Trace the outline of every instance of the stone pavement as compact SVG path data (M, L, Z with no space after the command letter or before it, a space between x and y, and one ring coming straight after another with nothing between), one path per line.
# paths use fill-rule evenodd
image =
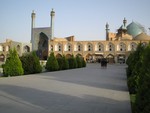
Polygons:
M125 69L126 65L122 64L108 65L107 69L102 69L99 64L88 64L86 68L76 69L64 71L50 72L38 74L16 77L0 78L0 112L3 113L131 113L130 100L127 86L126 81Z

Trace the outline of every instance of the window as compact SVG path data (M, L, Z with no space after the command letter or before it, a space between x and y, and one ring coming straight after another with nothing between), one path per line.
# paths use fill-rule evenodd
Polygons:
M98 46L97 50L99 51L103 51L104 47L102 43L98 43Z
M90 44L88 44L88 51L92 51L92 45Z
M71 51L71 46L69 44L68 49L68 51Z
M91 46L89 44L88 49L88 51L91 51Z
M109 44L108 48L109 46L108 50L110 51L114 51L115 49L114 45L111 43L109 43Z
M51 45L51 51L53 51L53 45Z
M61 51L61 46L59 44L58 49L58 51Z
M78 45L78 51L81 51L81 47L82 46Z
M24 52L30 52L30 50L29 46L26 45L24 48Z

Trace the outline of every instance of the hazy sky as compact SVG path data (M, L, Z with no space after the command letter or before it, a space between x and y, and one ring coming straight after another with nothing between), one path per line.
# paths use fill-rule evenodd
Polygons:
M73 35L75 36L76 40L105 40L105 25L108 21L111 32L116 32L117 29L122 25L122 21L124 17L127 19L128 24L135 21L143 25L146 29L148 34L150 34L150 32L148 29L150 26L150 0L0 0L0 42L4 42L6 38L14 40L14 41L29 42L31 37L31 13L34 9L36 14L36 18L35 27L50 27L50 12L53 7L55 11L55 24L54 28L56 33L54 33L55 37L65 37Z

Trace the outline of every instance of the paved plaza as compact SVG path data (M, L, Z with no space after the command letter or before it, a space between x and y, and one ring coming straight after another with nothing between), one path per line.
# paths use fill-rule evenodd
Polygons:
M131 113L130 101L129 94L126 81L126 76L125 71L126 65L120 64L108 65L107 69L101 68L99 64L88 64L86 68L74 69L70 70L53 72L49 72L38 74L30 75L15 77L0 78L0 112L3 113Z

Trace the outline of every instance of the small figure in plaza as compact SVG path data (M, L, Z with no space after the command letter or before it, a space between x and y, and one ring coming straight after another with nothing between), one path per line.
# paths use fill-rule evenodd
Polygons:
M103 58L102 60L101 58L101 67L107 68L107 59Z

